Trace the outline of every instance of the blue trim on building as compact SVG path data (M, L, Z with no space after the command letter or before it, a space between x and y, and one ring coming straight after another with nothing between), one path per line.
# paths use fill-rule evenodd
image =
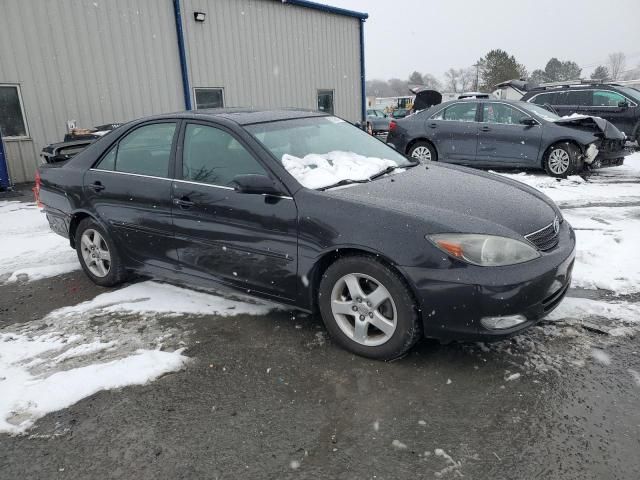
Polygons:
M364 32L364 27L365 21L363 18L360 23L360 59L361 81L361 105L362 109L361 113L362 117L361 119L363 123L366 121L366 91L365 68L365 55Z
M10 189L11 183L9 176L7 161L2 137L0 132L0 191Z
M176 29L180 62L183 87L183 91L186 110L192 110L189 80L185 46L184 39L184 33L182 25L182 17L180 4L180 0L173 0L175 21L176 23Z
M368 14L341 8L331 6L322 4L315 2L303 0L278 0L285 4L290 4L322 11L335 14L357 18L364 20L368 19Z

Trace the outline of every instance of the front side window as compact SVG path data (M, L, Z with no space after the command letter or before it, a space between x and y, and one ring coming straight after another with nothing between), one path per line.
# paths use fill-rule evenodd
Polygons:
M196 109L223 108L224 106L224 97L222 88L194 88Z
M19 88L17 85L0 85L0 134L4 137L27 137L28 134L22 106Z
M522 119L531 117L520 111L506 104L498 103L485 103L483 106L483 122L488 123L516 125L520 125Z
M593 101L592 105L595 106L618 107L620 103L628 101L623 95L613 91L599 90L593 92Z
M239 175L252 174L267 175L266 171L254 157L230 134L220 129L214 127L196 124L188 124L185 133L183 153L183 179L185 180L221 186L231 186L235 177Z
M476 117L477 102L466 102L452 105L448 107L443 111L442 115L442 119L451 121L474 122Z
M97 166L98 169L166 178L169 176L169 165L171 154L171 149L176 128L176 122L147 125L138 128L121 139L103 158Z

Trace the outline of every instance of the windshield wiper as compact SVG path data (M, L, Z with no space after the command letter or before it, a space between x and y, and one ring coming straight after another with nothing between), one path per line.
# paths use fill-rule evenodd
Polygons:
M420 162L411 163L411 164L401 166L397 165L395 166L390 166L379 172L369 177L369 180L373 180L383 176L399 168L409 168L417 166Z
M344 179L334 184L327 186L319 188L316 190L323 191L337 187L351 184L362 183L366 183L370 181L370 179L356 180L348 179Z

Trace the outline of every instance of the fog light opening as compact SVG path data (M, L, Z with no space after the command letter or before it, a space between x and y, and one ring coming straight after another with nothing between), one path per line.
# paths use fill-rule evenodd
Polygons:
M502 330L511 328L519 325L527 321L526 317L522 315L511 315L513 316L489 317L485 317L481 319L481 323L485 328L493 330Z

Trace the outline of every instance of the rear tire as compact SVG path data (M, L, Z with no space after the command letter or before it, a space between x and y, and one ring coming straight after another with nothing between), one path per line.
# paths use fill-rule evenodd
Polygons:
M568 142L562 142L553 145L546 151L544 162L544 168L546 173L550 176L556 178L565 178L570 175L574 175L578 173L580 158L580 149L575 145Z
M324 323L331 337L346 350L365 357L381 360L392 360L404 355L423 335L417 307L415 301L403 279L398 273L369 256L363 255L356 255L341 258L331 264L321 278L318 295L319 308Z
M122 283L126 278L126 271L121 257L118 253L116 246L108 233L104 228L91 218L86 218L79 223L74 236L78 258L83 269L89 278L98 285L108 287Z
M418 141L410 147L408 154L410 157L424 162L429 161L437 161L437 153L434 147L428 142L422 141Z

